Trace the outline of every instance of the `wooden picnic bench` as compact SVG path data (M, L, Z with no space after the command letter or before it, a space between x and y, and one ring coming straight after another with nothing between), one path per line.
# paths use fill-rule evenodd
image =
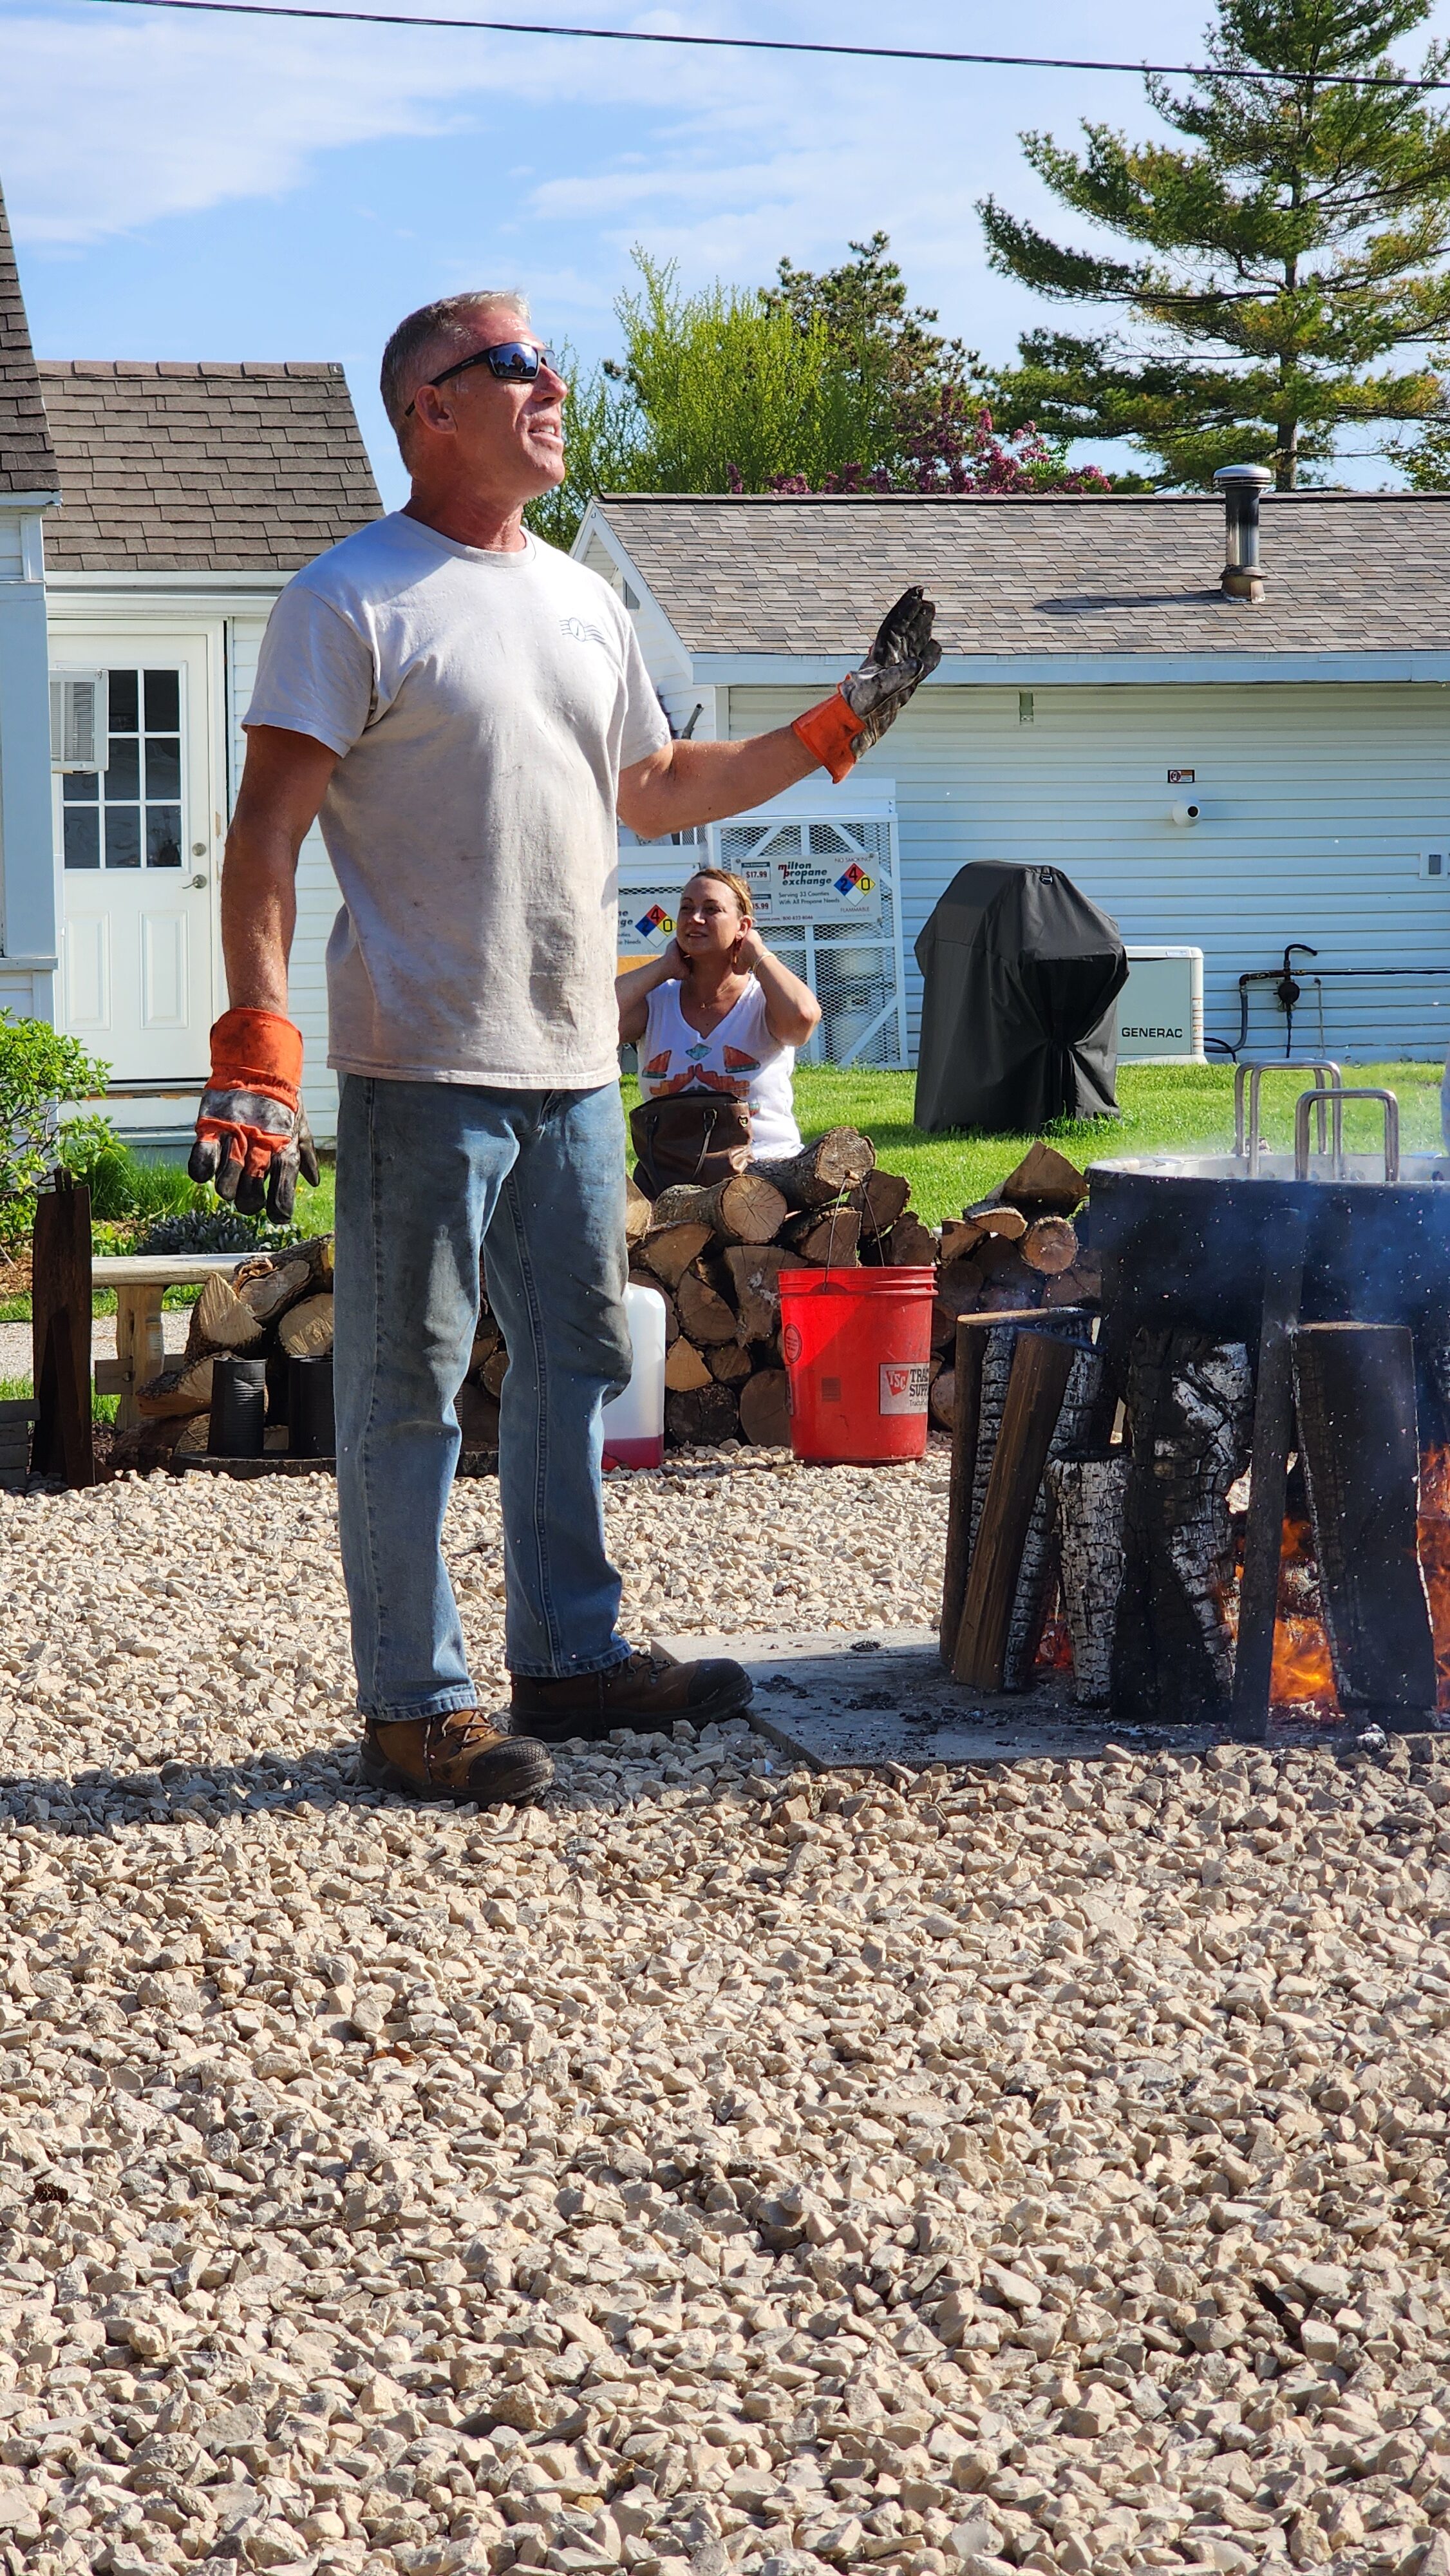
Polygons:
M95 1288L114 1288L117 1296L116 1359L98 1359L93 1366L97 1393L118 1395L117 1429L124 1429L136 1420L135 1390L165 1367L162 1315L164 1291L171 1286L201 1284L215 1275L230 1276L248 1253L235 1252L203 1254L99 1255L92 1259L92 1280Z

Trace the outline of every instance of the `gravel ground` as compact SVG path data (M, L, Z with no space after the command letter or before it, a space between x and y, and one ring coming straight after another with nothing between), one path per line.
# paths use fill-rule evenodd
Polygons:
M526 1814L407 1808L354 1787L331 1487L189 1478L0 1503L8 1612L0 1660L10 1779L0 1786L0 1873L10 1931L0 1975L0 2555L11 2568L137 2576L184 2563L416 2576L514 2566L789 2576L872 2565L926 2575L1289 2567L1450 2576L1446 2174L1450 1779L1440 1746L1150 1757L879 1777L793 1775L741 1726L565 1756L549 1801ZM929 1619L944 1510L944 1460L913 1470L820 1473L728 1455L613 1487L608 1506L636 1630ZM495 1487L459 1488L448 1540L481 1672L497 1674L500 1569Z

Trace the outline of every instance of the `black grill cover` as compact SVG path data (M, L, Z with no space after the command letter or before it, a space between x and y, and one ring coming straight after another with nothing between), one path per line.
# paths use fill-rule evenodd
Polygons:
M1055 868L978 862L960 868L921 931L914 951L925 981L914 1122L925 1131L959 1128L1032 1134L1053 1118L1115 1115L1116 1021L1113 1004L1128 975L1124 945L1115 923Z

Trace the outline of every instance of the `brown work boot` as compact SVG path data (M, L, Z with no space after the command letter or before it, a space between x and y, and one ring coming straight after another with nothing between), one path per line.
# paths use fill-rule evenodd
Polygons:
M406 1796L480 1804L520 1803L539 1795L554 1779L554 1766L545 1746L521 1733L501 1732L475 1708L402 1723L367 1723L360 1758L360 1774L370 1785Z
M680 1663L638 1649L627 1661L602 1672L559 1679L514 1675L512 1682L511 1724L545 1744L606 1737L614 1729L668 1733L679 1719L699 1726L738 1715L752 1699L753 1686L742 1665L725 1658Z

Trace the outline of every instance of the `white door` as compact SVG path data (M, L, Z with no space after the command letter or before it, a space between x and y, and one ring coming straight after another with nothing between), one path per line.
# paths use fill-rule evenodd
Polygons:
M114 1088L199 1082L206 1074L213 995L213 858L218 804L212 772L211 645L206 634L124 637L95 633L53 639L53 664L107 671L107 763L100 775L64 774L58 781L64 892L62 1015L66 1030L111 1066Z

